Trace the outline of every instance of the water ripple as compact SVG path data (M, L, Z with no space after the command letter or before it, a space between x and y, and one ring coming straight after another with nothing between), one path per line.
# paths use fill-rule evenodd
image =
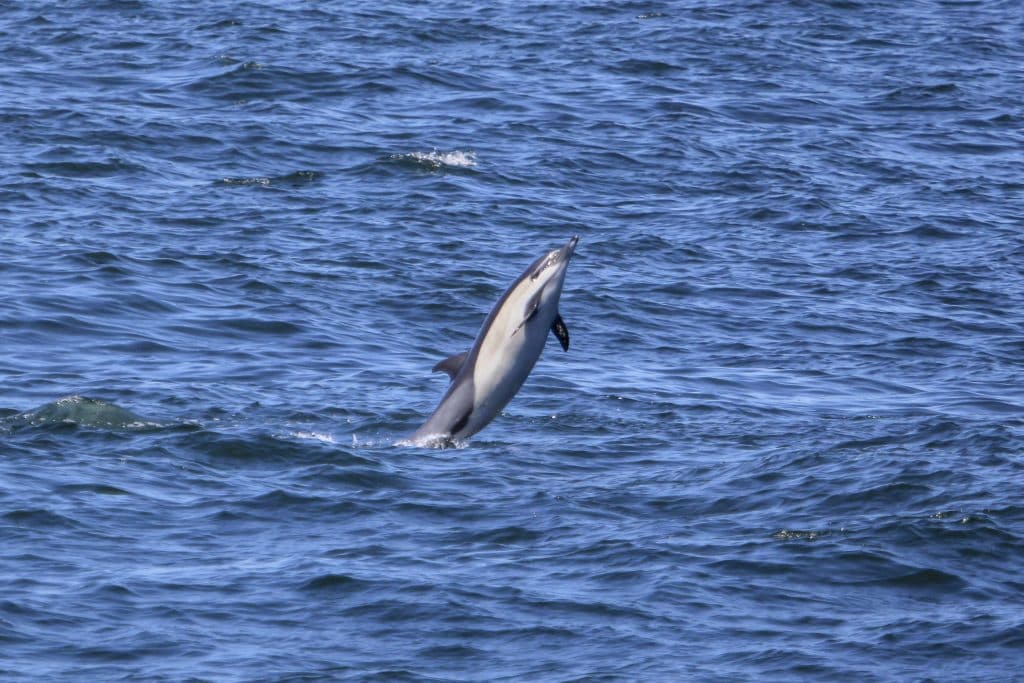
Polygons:
M117 1L4 8L0 239L0 639L5 677L14 679L605 680L1012 680L1021 643L1017 567L1024 558L1024 514L1018 502L1024 444L1021 131L1022 52L1014 3L640 3L324 5L178 5ZM458 449L422 451L400 444L423 420L447 380L429 372L439 359L467 348L502 291L540 252L581 234L559 311L574 340L569 354L549 344L521 391L489 428Z

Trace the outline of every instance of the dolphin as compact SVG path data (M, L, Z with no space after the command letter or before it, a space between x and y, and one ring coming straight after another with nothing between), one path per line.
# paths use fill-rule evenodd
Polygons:
M569 347L569 333L558 309L567 268L579 239L574 235L563 247L555 249L537 259L512 283L489 313L469 351L454 355L434 365L433 372L446 372L451 378L450 385L434 412L408 440L415 445L443 446L466 439L484 428L516 394L532 370L542 351L550 330L566 352Z

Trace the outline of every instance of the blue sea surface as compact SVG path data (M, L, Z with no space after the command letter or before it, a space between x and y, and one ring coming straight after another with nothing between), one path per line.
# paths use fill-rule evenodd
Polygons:
M1019 0L634 1L586 2L171 3L158 0L0 4L0 681L1024 681L1024 17ZM520 393L486 429L458 448L426 449L397 444L428 417L448 384L433 364L470 346L487 312L524 267L574 234L581 236L560 303L573 343L565 354L553 338Z

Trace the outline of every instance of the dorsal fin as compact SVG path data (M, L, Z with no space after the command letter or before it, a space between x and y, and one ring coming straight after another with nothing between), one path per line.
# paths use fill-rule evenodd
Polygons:
M557 314L551 328L552 331L560 343L564 351L568 351L569 347L569 332L560 314Z
M432 368L432 372L446 372L452 381L461 369L469 352L465 351L451 356L439 362Z

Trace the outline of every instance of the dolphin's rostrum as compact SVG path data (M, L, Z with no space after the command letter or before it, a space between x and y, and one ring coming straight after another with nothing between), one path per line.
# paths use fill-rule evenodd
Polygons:
M442 445L465 439L484 428L519 390L541 354L549 331L553 333L567 352L569 345L569 332L557 309L567 268L579 238L574 235L565 245L540 257L508 288L488 315L470 350L450 357L438 363L432 370L446 372L451 378L451 384L432 415L409 439L416 445Z

